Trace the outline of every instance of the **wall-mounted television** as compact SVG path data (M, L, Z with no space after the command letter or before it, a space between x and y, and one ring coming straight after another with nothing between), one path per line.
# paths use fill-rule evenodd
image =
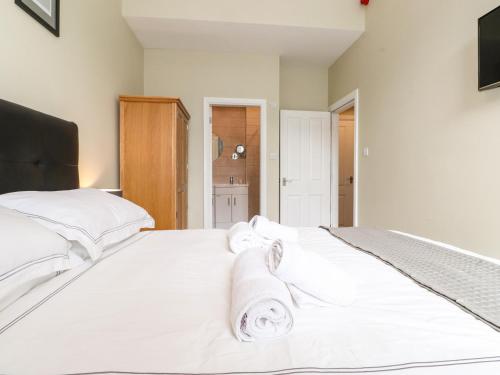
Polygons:
M500 87L500 6L480 18L478 22L479 26L478 36L479 34L479 90L483 90Z

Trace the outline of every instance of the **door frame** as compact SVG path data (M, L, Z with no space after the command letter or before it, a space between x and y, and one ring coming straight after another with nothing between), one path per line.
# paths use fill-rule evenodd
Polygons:
M332 148L331 146L332 153L331 168L332 166L331 181L331 220L332 226L338 226L338 180L339 158L338 152L339 136L338 132L339 120L339 114L350 108L354 107L354 169L353 204L353 224L356 228L359 224L359 136L359 90L358 88L328 107L332 117ZM337 173L334 173L334 168L336 168Z
M204 97L203 121L204 133L204 228L209 229L213 228L213 216L212 197L213 193L212 166L212 134L211 111L211 106L228 106L247 107L249 106L260 107L260 208L260 215L266 216L267 212L267 116L267 101L263 99L227 98Z

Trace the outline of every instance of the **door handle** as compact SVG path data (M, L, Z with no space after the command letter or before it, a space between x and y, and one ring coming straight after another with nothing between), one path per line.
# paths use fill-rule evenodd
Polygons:
M283 186L287 186L287 184L294 181L293 179L288 179L285 177L283 177L282 180L282 184Z
M232 205L231 204L231 201L230 203L231 198L229 197L227 198L228 206Z
M236 206L236 197L233 197L233 205Z
M353 184L354 178L353 180L353 176L350 176L349 179L349 183L352 184Z

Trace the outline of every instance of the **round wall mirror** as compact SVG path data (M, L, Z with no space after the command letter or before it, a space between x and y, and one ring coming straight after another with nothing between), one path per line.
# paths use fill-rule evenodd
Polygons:
M245 146L241 144L238 144L236 147L236 153L240 154L238 155L243 155L245 152Z

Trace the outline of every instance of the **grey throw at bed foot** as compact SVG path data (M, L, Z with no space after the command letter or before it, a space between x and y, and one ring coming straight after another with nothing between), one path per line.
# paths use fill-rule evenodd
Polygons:
M325 228L334 236L354 247L376 257L390 265L422 286L446 298L500 332L500 265L483 259L410 237L389 231L367 228Z

